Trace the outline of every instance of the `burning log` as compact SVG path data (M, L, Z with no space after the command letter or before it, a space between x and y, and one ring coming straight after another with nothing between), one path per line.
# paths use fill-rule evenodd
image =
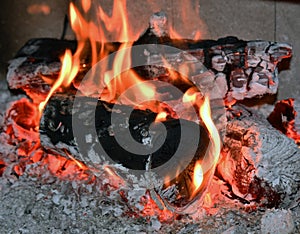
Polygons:
M154 111L134 109L130 116L125 116L132 108L125 105L113 105L110 101L115 101L124 90L114 86L104 79L116 74L112 64L108 63L105 71L101 70L101 82L117 92L108 94L108 102L90 97L79 97L79 102L74 102L74 95L66 94L56 94L50 99L43 112L39 128L41 143L46 150L85 162L91 169L107 160L103 155L108 155L111 160L131 170L142 170L155 169L169 161L179 149L186 155L192 155L192 161L182 156L175 158L176 164L169 167L173 169L182 165L189 161L190 165L184 168L181 174L171 177L176 179L170 182L177 186L178 190L173 192L178 192L181 198L176 197L173 205L181 207L189 203L194 197L194 191L202 191L202 177L198 181L191 179L191 175L205 177L207 171L197 170L197 162L204 158L211 139L205 127L192 121L169 117L159 124L155 121L158 116ZM234 101L270 93L275 95L278 86L277 65L282 59L291 58L291 45L264 41L243 41L231 36L217 40L177 40L171 39L165 29L166 17L162 14L156 14L151 19L149 29L132 45L144 45L143 50L131 58L127 56L125 60L144 60L144 65L135 68L142 80L152 80L166 81L184 92L197 87L212 100L216 103L220 100ZM293 183L298 173L291 173L292 178L286 178L285 170L270 167L265 160L271 160L265 135L271 134L281 140L270 128L245 117L238 121L230 121L227 128L223 157L218 168L219 175L230 184L234 194L247 202L255 201L271 206L276 206L281 199L287 199L282 195L285 191L293 195L299 187ZM85 95L84 89L88 89L89 94L98 94L99 81L92 80L91 85L78 85L84 76L96 62L94 54L92 59L87 59L90 55L91 48L77 50L75 41L63 41L48 39L37 39L26 44L11 63L7 78L10 88L21 88L37 103L43 101L62 66L58 57L68 48L64 58L70 69L62 75L63 80L72 74L70 80L75 88ZM123 48L120 43L106 43L104 49L97 44L92 46L94 51L105 50L109 54ZM144 145L143 152L137 154L127 150L134 141ZM287 163L293 163L298 152L292 145L290 150L285 151L288 155ZM200 132L195 138L195 134L182 135L183 126L189 133ZM55 92L64 82L60 79L60 84L50 91ZM120 146L117 137L119 133L124 145ZM157 145L161 146L156 152L150 150ZM165 45L166 50L160 50L158 44ZM116 123L111 122L111 115L115 116ZM285 163L281 153L277 158ZM122 79L121 86L129 89ZM196 145L195 153L190 145ZM209 180L203 182L205 189ZM48 55L49 50L57 52ZM76 50L76 56L70 54ZM162 131L161 124L167 131ZM194 182L195 190L190 185ZM74 135L76 129L81 131ZM295 169L286 166L287 170ZM80 61L79 74L77 69ZM151 92L158 93L156 89ZM99 149L99 145L105 150ZM77 52L86 51L82 54Z
M145 67L140 73L145 77L156 77L167 73L164 67L165 60L170 64L178 71L182 71L183 75L188 70L188 75L192 81L205 92L209 92L212 99L219 98L225 98L226 95L228 99L240 100L266 94L275 94L278 88L277 65L282 59L291 57L291 48L288 44L264 41L246 41L240 40L234 37L227 37L214 41L210 40L198 41L183 41L175 40L165 44L180 48L182 48L182 44L187 43L187 48L180 53L175 54L167 53L160 57L153 47L149 46L149 50L146 54L147 63L155 65Z
M78 97L74 100L74 95L55 94L49 101L44 110L40 124L40 134L41 144L48 152L53 153L84 162L90 169L98 171L105 165L112 165L116 173L121 175L128 182L142 179L143 184L147 184L151 196L162 209L166 208L181 213L196 201L202 200L213 176L220 150L219 141L219 136L216 129L206 128L206 123L214 125L206 119L210 116L205 116L206 120L201 121L197 123L183 119L168 117L157 124L158 114L148 110L133 109L129 119L125 114L131 112L132 107L124 105L118 105L87 97ZM131 138L135 141L141 143L138 147L139 153L133 153ZM130 135L125 134L128 128ZM123 168L115 165L121 164ZM121 139L121 144L117 139Z
M196 41L183 39L171 39L166 29L167 18L163 13L153 15L150 19L150 25L148 29L133 45L145 45L146 50L141 51L139 55L132 57L132 61L138 60L143 61L145 65L135 69L143 79L150 79L157 78L172 83L173 80L165 64L170 64L176 71L189 77L191 82L190 86L194 84L203 89L205 93L210 93L211 99L218 99L226 97L230 100L240 100L266 94L276 94L278 85L277 64L283 59L291 57L292 50L289 44L264 41L246 41L231 37L222 38L218 40L200 40ZM69 49L74 53L77 43L73 41L50 39L35 39L27 42L10 63L7 79L10 89L22 89L37 103L44 100L61 67L59 59L65 49ZM86 45L85 53L81 56L81 66L79 74L74 82L80 80L91 67L89 56L91 52L90 46ZM120 47L120 42L115 43L106 43L103 49L109 53L117 51ZM182 51L159 51L155 43L177 48ZM181 90L184 85L177 80L177 85ZM96 47L101 51L101 42Z
M193 149L190 147L193 142L198 146L197 152L198 158L204 152L208 143L208 134L206 130L203 126L190 121L170 118L162 122L168 132L160 131L159 127L155 127L155 120L158 114L148 110L145 111L136 109L131 113L129 120L123 117L132 108L124 105L114 105L100 100L95 103L95 99L81 97L74 107L74 95L69 96L56 94L51 98L44 111L40 124L40 135L41 143L45 149L68 157L69 152L75 159L80 160L95 168L95 163L100 163L101 155L96 156L98 147L95 145L100 142L105 151L114 162L122 164L125 167L136 170L145 170L150 154L151 154L151 167L154 168L163 164L171 158L177 150L180 141L182 124L191 132L200 130L200 135L199 139L193 139L187 136L185 147L181 150L188 156ZM128 127L133 138L138 142L145 145L158 144L164 143L161 148L152 154L147 153L147 146L143 155L137 155L128 151L120 146L115 138L115 134L121 134L121 138L129 144L125 131ZM112 123L111 117L114 107L118 121L117 123ZM81 136L73 136L74 127L81 130ZM95 117L91 110L95 110ZM72 119L77 119L72 124ZM165 143L161 142L165 137ZM85 145L84 149L79 147ZM184 159L177 159L178 162ZM189 136L195 136L191 133ZM93 128L96 127L96 132Z
M179 207L185 206L195 198L197 194L203 195L208 186L214 172L215 162L211 166L211 153L210 136L203 124L197 124L191 121L180 119L168 118L160 123L164 125L165 131L161 129L159 124L155 122L157 118L157 113L135 109L131 112L129 120L123 116L133 108L123 105L114 105L100 100L96 101L86 97L80 97L75 102L73 94L69 96L56 94L49 101L45 108L40 124L40 137L42 146L49 152L56 153L68 158L72 157L85 163L88 167L96 170L106 163L120 164L130 170L149 171L158 168L163 171L167 171L167 176L159 178L168 181L164 189L172 191L172 200L174 206ZM129 129L132 138L146 147L139 146L142 150L140 154L130 152L132 143L126 134L126 129ZM199 184L195 190L193 178L196 163L201 161L205 167L199 169L198 175L205 178L199 178ZM112 123L112 114L117 116L117 122ZM80 130L80 134L73 134L75 128ZM162 183L153 185L161 188ZM116 140L122 138L122 144ZM177 195L181 198L173 200ZM100 149L99 144L104 150Z
M51 85L58 76L61 66L59 58L63 54L66 49L71 49L74 53L76 49L76 42L72 41L53 39L49 39L31 39L18 51L14 59L10 61L10 65L8 69L7 77L7 81L10 89L20 89L26 92L29 97L37 103L38 103L44 100L51 88Z
M217 168L217 173L229 184L233 196L240 198L243 202L248 203L253 201L269 207L278 206L283 200L283 204L288 206L297 199L300 183L300 167L299 162L300 152L298 147L292 140L275 129L262 117L252 111L248 111L243 109L240 116L228 122L224 142L224 147Z

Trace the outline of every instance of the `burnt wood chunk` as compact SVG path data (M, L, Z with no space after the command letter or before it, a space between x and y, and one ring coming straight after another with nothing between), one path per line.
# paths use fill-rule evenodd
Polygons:
M166 33L161 38L153 33L153 29L149 28L133 45L145 45L146 50L141 51L140 55L133 56L132 60L144 61L144 66L134 68L144 80L156 78L171 83L177 87L185 90L194 85L200 88L203 93L208 93L212 99L226 98L232 100L240 100L266 94L276 94L279 82L277 64L283 59L292 57L292 48L289 44L264 41L246 41L233 37L228 37L217 40L180 40L170 39ZM61 66L59 58L67 48L74 52L76 48L76 42L54 39L32 39L23 46L14 59L10 61L10 65L8 69L7 80L10 88L24 90L31 99L37 103L41 102L48 93L52 84L58 76ZM82 56L80 71L75 80L77 84L90 68L91 51L88 44ZM189 83L180 82L180 79L174 79L165 67L165 62L169 63L177 72L188 76L190 81ZM105 50L111 53L119 49L120 43L105 43ZM183 51L180 52L169 50L161 51L152 43L174 47ZM98 48L100 52L101 47L99 42Z
M187 155L191 153L190 145L195 142L198 146L196 157L200 157L201 153L207 146L209 137L207 131L203 126L187 120L169 119L162 122L166 129L166 133L159 130L154 123L157 114L151 111L133 110L129 119L124 119L123 115L132 108L124 105L115 105L101 101L95 102L95 99L81 97L79 102L74 103L74 96L60 95L56 93L49 101L44 110L40 125L40 135L41 143L45 149L66 156L69 152L75 158L84 162L93 167L101 160L101 152L97 152L97 145L101 144L105 152L115 163L119 163L130 169L139 170L145 170L150 153L148 154L139 155L126 150L126 146L130 147L130 141L127 140L128 136L123 131L129 128L130 133L134 140L144 145L153 144L153 145L163 143L161 147L151 155L151 167L155 168L167 162L174 154L178 149L179 141L185 141L183 151ZM185 139L181 139L181 130L183 124L191 133L196 130L200 130L200 137L196 143L192 133ZM111 124L111 117L113 107L117 118L117 123ZM116 140L115 136L117 133L125 145L124 149ZM80 129L80 134L73 135L74 128ZM179 159L175 162L178 162L183 159ZM165 139L164 143L161 139ZM153 125L150 129L151 123Z
M238 197L246 203L256 202L269 207L281 205L289 206L292 201L299 198L300 176L300 166L299 161L300 155L300 151L296 144L289 138L271 126L266 119L253 110L247 110L242 108L238 117L232 119L227 123L224 144L219 162L217 168L217 173L229 184L232 194Z

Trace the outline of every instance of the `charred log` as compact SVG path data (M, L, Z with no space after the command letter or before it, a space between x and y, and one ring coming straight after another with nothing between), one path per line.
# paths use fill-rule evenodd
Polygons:
M267 93L273 94L277 92L278 83L277 70L277 64L283 59L291 57L292 49L288 44L264 41L247 41L241 40L235 37L228 37L217 40L201 40L197 41L181 39L183 40L170 39L167 33L163 31L160 33L156 32L150 27L133 45L145 45L146 51L144 50L138 55L132 57L133 64L136 59L150 65L147 65L135 68L138 73L145 79L158 78L172 83L179 88L185 90L194 85L209 93L212 99L225 98L226 94L228 99L240 100L263 95ZM22 89L37 103L43 100L49 91L51 85L57 77L61 66L59 58L65 49L69 49L74 52L76 49L76 42L53 39L33 39L26 43L16 56L10 63L7 79L11 89ZM87 71L91 68L90 53L89 44L82 56L82 62L80 71L76 79L78 83ZM190 81L187 84L180 79L175 79L175 83L165 66L165 62L169 63L178 73L179 78L183 74L188 76ZM120 43L105 43L105 51L112 53L119 49ZM162 52L155 44L159 44L170 46ZM174 52L171 47L183 50ZM98 48L100 52L101 47L99 42Z
M26 92L27 95L38 103L44 99L50 90L52 82L57 78L61 67L60 58L66 49L70 49L74 53L77 46L75 41L70 41L46 38L42 38L40 39L31 39L18 51L14 59L10 61L10 65L8 69L7 77L7 81L10 89L20 89ZM44 78L49 77L48 83Z
M131 110L131 107L123 105L115 105L101 101L96 102L90 98L83 97L74 105L74 96L61 95L57 94L51 98L44 111L40 124L40 135L41 143L45 149L68 157L69 152L75 159L80 160L93 167L102 160L100 155L96 156L98 154L96 145L100 143L106 153L115 163L119 163L130 169L139 170L145 170L150 154L137 155L126 150L126 145L127 137L124 132L128 127L134 140L145 145L150 144L162 144L161 140L166 139L158 150L151 154L151 168L155 168L167 162L174 154L178 149L179 142L182 141L186 142L183 151L186 155L191 154L190 144L195 143L198 145L195 158L200 158L205 151L209 141L208 133L203 126L187 120L169 119L163 122L166 129L166 133L160 132L154 122L157 114L151 111L133 110L129 120L124 120L124 114ZM192 133L189 138L181 139L181 129L183 124L190 132L200 130L200 136L196 143L194 138ZM122 134L118 136L125 140L125 149L116 141L115 134ZM111 119L113 108L119 122L112 124ZM81 134L74 136L73 133L74 128L80 129ZM180 165L181 158L176 161Z

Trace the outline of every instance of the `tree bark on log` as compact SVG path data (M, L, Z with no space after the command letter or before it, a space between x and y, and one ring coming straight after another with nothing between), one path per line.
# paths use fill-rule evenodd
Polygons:
M300 176L300 166L299 162L300 156L300 151L294 141L275 129L261 116L252 110L248 112L245 108L239 113L243 114L237 118L230 120L227 124L223 150L217 168L217 173L229 184L233 194L242 200L247 203L254 201L270 207L278 206L280 204L288 207L297 197L299 200Z

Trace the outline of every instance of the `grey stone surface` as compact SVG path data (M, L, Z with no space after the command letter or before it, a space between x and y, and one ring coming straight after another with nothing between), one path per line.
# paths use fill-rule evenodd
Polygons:
M282 72L280 75L281 79L281 87L279 89L279 99L287 98L291 97L292 98L298 97L300 93L300 84L299 80L300 76L300 45L299 41L300 35L300 1L277 1L276 34L276 40L284 42L289 42L293 47L294 54L291 62L290 69Z

